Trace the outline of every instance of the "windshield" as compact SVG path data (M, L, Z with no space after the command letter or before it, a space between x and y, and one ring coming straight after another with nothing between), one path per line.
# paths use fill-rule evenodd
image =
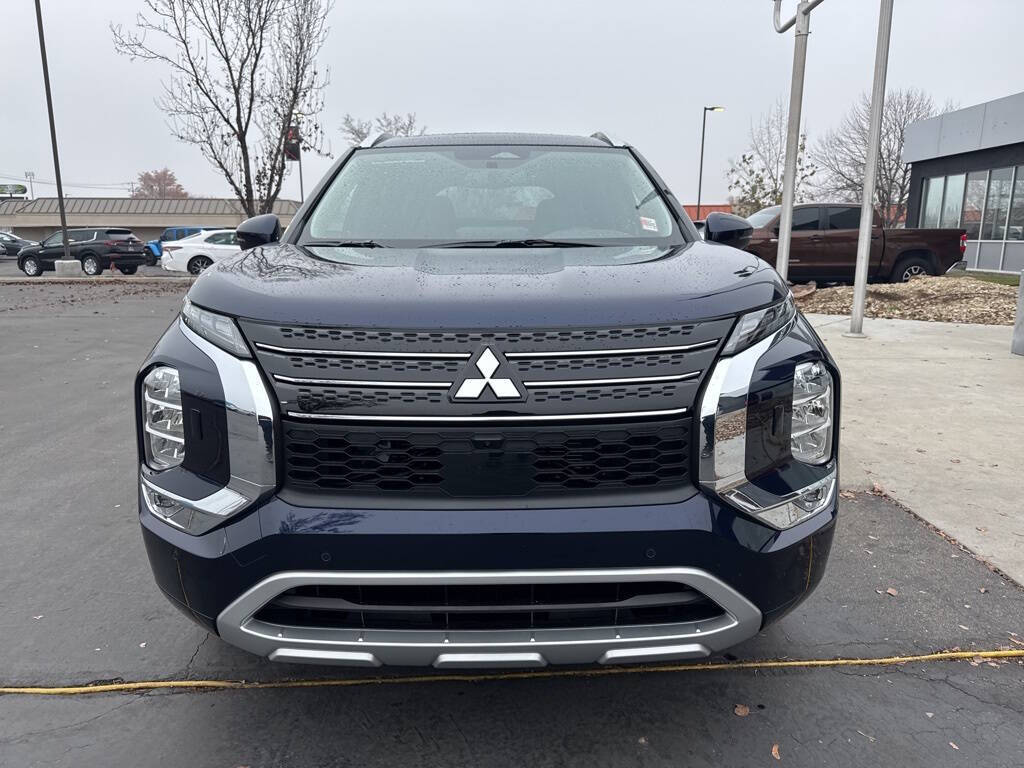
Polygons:
M458 246L498 247L516 245L539 247L558 245L670 245L684 241L666 204L636 160L626 150L539 146L475 146L412 147L356 151L332 182L306 224L300 243L310 245L336 244L397 247Z
M779 216L781 210L781 206L773 206L757 211L746 218L754 228L764 227L774 219Z

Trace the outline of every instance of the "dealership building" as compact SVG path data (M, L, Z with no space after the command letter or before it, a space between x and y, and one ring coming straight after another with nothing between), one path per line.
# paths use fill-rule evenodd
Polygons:
M122 198L85 198L69 197L64 199L68 227L125 227L131 229L138 238L145 240L156 239L164 229L171 227L204 227L233 228L247 217L238 200L215 198L156 199ZM60 216L57 198L37 198L33 200L0 200L0 231L7 231L26 239L39 241L60 228ZM280 218L282 226L287 226L298 209L299 203L289 200L277 200L272 210Z
M968 231L967 268L1003 272L1024 271L1024 96L1024 92L913 123L907 127L902 160L912 166L907 216L907 227L960 227Z

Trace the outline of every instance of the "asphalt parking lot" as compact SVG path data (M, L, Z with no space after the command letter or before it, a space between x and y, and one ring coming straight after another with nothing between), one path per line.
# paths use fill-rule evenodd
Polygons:
M441 765L619 766L626 765L1019 766L1024 760L1024 658L984 658L816 667L736 666L733 661L879 659L953 649L976 652L1024 648L1024 591L883 496L846 493L830 567L819 590L795 612L709 667L684 666L635 672L571 670L550 675L470 675L449 679L387 670L382 679L361 671L274 665L227 646L190 624L164 599L152 582L135 519L135 456L130 389L137 364L177 312L184 283L104 283L98 279L59 285L41 281L0 284L0 450L4 469L0 477L0 687L79 685L96 681L147 680L345 681L346 685L208 691L179 689L63 696L0 694L0 766L188 765L193 766Z

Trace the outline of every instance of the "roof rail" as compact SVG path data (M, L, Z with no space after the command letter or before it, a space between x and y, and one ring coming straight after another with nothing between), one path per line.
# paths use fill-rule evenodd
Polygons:
M625 142L619 142L614 140L604 132L599 131L591 134L590 137L591 138L601 141L611 146L616 147L625 146Z
M394 137L391 133L385 132L379 132L375 134L370 134L358 145L362 148L366 148L373 147L386 140Z

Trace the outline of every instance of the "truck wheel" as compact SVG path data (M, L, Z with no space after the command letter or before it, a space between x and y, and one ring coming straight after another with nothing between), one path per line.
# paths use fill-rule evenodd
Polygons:
M90 254L82 257L82 270L88 275L93 276L98 275L102 271L98 259L94 256Z
M909 257L899 261L896 265L891 276L890 282L895 283L907 282L913 277L932 274L930 263L925 259L921 257Z
M189 261L187 267L188 272L194 275L198 275L212 264L212 260L205 256L196 256Z
M23 272L28 276L40 276L42 271L40 264L35 257L29 256L24 259L21 267Z
M123 265L118 267L119 271L123 274L127 275L131 275L136 274L138 267L137 265Z

